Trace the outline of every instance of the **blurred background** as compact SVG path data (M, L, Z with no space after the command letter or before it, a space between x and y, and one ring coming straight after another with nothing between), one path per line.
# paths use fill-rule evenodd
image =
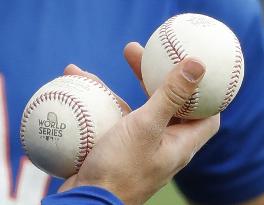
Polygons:
M187 205L187 203L185 199L178 189L176 187L174 183L170 183L162 189L149 200L145 205L159 205L163 204L168 205Z
M187 201L186 200L179 190L178 190L176 185L172 182L166 186L153 196L146 204L147 205L163 205L161 204L170 205L188 205ZM27 30L24 28L26 24L25 18L19 21L20 23L18 28L20 28L21 34L19 35L16 34L14 27L8 25L8 27L7 31L12 34L10 39L15 39L15 43L12 44L14 47L8 45L8 49L4 49L0 50L1 52L2 50L2 56L7 53L12 53L14 49L15 50L19 49L18 53L17 51L17 56L11 57L7 64L9 65L9 61L12 62L10 65L16 64L16 62L21 62L21 64L25 64L25 62L27 62L23 56L22 58L19 52L21 49L21 53L23 54L22 50L23 52L22 46L16 46L17 41L18 43L22 42L23 38L22 37L26 36L27 32L30 34L31 30ZM44 62L40 61L43 65L43 67L45 67L49 68L48 72L54 73L53 74L59 70L53 71L53 66L55 65L55 68L61 67L60 66L59 62L64 62L65 59L67 59L67 56L71 56L70 59L77 59L81 58L83 59L87 58L86 53L81 54L80 55L79 50L74 51L74 54L72 58L70 50L71 47L65 44L62 44L62 48L64 48L65 53L66 57L61 55L58 61L52 62L52 66L49 64L52 58L46 58L46 53L41 53L40 58ZM48 39L48 36L42 35L38 36L31 41L32 42L32 49L30 46L26 48L33 51L32 52L33 54L35 50L39 49L36 45L36 48L33 40L37 42L42 39ZM32 73L31 70L26 76L28 77L25 79L30 79L31 82L32 80L31 75L36 75L40 76L42 75L37 72L40 72L36 70L36 71ZM9 20L10 20L12 16L8 11L6 13L2 12L2 18L4 17ZM57 24L56 25L60 20L63 21L64 19L58 19L58 22L56 20L55 22L51 24L51 30L56 30ZM20 73L15 70L7 70L7 76L10 76L15 73L15 74ZM61 37L56 36L49 38L54 40L54 44L57 41L62 42L64 41L59 41ZM10 149L16 150L20 149L20 144L16 143L18 144L13 144L13 148ZM14 164L16 165L15 167L16 171L19 170L18 161L15 160L12 158ZM75 45L75 43L77 47L83 48L85 44L85 43L78 45L74 42L73 41L71 45ZM34 80L37 82L31 83L35 85L34 86L38 85L39 81L38 77ZM48 51L49 49L47 48L51 45L49 44L45 45L39 45L47 49ZM30 67L35 64L31 63L31 57L29 61L30 63L31 64L24 66L26 67ZM79 61L76 62L81 65L79 66L85 65L84 61ZM11 1L7 1L9 6L11 7L14 3ZM264 0L259 0L262 5L263 10L264 8ZM102 77L104 73L103 74L104 70L102 69L102 73L98 73L100 78L101 77ZM20 18L18 18L14 15L16 17L13 19L15 23ZM4 29L2 31L1 29L4 28L0 23L0 27L1 33L3 33ZM3 5L4 1L0 1L0 9ZM93 69L95 66L94 67L92 63L89 67L89 69ZM34 62L36 62L40 60L37 58L33 58ZM53 52L56 54L54 58L57 58L57 52L60 53L55 49L56 52ZM81 32L80 34L80 38L84 38L83 34ZM1 69L3 67L9 67L6 65L0 65ZM25 88L21 86L22 90L26 90L29 88L25 87ZM15 182L17 180L16 176L12 176ZM89 58L93 59L91 58L96 58L96 54L93 54L95 55ZM118 88L113 86L113 90L118 90ZM0 186L0 196L3 192ZM43 22L49 22L49 18L48 18ZM46 79L42 78L42 82L45 82ZM1 185L5 184L0 179ZM2 201L1 196L0 198L0 204L3 205L1 202ZM16 87L20 86L17 82L15 88ZM102 62L101 66L103 69L104 65ZM119 90L121 93L121 91L125 93L127 91ZM14 119L17 117L12 117L10 121ZM19 4L19 1L13 1L18 4ZM47 53L51 56L52 56L53 53ZM107 56L106 51L103 55ZM111 83L109 80L106 84ZM71 22L66 22L70 24L73 22L69 21ZM92 46L96 47L92 42ZM117 28L117 24L113 26L116 26L116 27L113 28ZM243 1L244 0L240 0L242 4ZM241 21L241 26L243 23L243 21ZM14 82L16 82L16 80L14 77ZM7 205L10 203L5 203L5 205ZM3 43L3 41L0 47L1 48ZM20 3L21 4L20 6L25 3ZM50 190L54 192L56 191L54 190ZM28 205L30 204L26 203L24 204ZM20 77L19 74L16 76ZM118 47L117 49L122 49ZM12 200L12 205L14 204ZM15 130L19 130L17 129L12 129ZM93 70L89 71L93 72ZM0 78L0 82L1 84L1 80ZM16 98L14 97L14 99L18 99ZM18 11L20 11L19 8ZM79 28L78 25L77 28ZM118 83L115 84L118 85ZM204 183L204 181L201 182ZM21 11L23 10L22 8ZM25 44L20 44L23 45ZM72 61L75 62L74 60ZM45 77L47 78L48 76ZM135 86L137 85L132 85ZM23 99L25 98L24 96ZM53 185L56 183L52 184Z

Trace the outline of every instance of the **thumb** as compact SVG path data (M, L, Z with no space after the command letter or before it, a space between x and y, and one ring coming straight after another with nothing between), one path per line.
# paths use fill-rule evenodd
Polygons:
M182 61L168 74L163 83L154 93L151 97L141 108L141 113L151 126L151 129L156 132L155 128L162 132L167 125L169 121L172 117L177 111L189 98L197 87L199 83L204 75L205 71L205 67L202 63L197 60L189 58L187 58Z

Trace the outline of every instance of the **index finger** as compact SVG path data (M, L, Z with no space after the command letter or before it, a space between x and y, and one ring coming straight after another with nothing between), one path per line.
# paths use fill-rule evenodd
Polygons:
M148 93L147 92L142 78L141 67L141 61L143 53L144 48L138 43L136 42L131 42L127 44L124 49L124 56L135 74L140 83L140 84L144 91L147 96L149 97Z

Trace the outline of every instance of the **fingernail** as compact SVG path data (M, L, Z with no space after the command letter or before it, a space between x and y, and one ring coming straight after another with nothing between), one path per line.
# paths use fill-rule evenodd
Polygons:
M184 64L182 70L182 74L184 78L191 82L196 82L200 80L203 76L205 72L205 68L200 62L193 60L189 60L185 63Z

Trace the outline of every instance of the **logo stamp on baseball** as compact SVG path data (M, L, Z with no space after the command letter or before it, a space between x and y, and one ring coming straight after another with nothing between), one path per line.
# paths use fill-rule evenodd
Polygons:
M78 171L84 160L96 143L104 134L108 130L122 117L122 111L115 97L110 90L100 83L88 78L77 76L64 76L55 79L42 87L32 96L25 108L22 118L20 133L22 145L30 160L40 169L51 175L62 178L66 178L74 174Z
M66 128L67 127L65 123L59 123L57 118L58 118L56 113L52 112L48 112L47 117L47 119L38 119L39 125L39 134L41 139L44 139L48 141L58 141L59 139L59 138L63 137L63 132Z

